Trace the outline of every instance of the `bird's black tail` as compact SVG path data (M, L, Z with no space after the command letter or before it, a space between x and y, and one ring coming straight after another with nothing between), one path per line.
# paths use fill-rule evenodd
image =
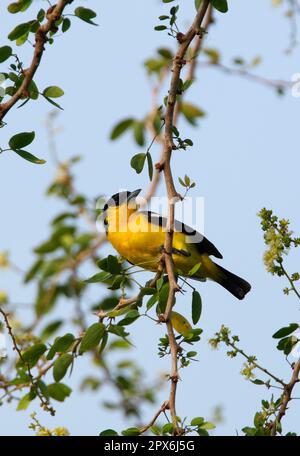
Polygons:
M218 271L217 278L213 278L221 285L237 298L242 300L245 296L251 289L251 285L245 280L232 273L220 266L215 263L217 267Z

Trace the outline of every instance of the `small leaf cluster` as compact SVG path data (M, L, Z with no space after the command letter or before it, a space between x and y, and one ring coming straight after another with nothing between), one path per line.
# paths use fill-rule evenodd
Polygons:
M168 30L168 35L173 37L176 38L179 31L176 21L177 21L177 14L179 10L179 5L177 5L171 7L168 15L163 15L159 16L159 21L163 23L168 23L168 26L159 24L154 27L154 30L159 31L163 31Z
M35 132L23 132L15 135L10 138L9 143L9 148L3 149L0 148L0 153L7 151L11 151L15 153L22 158L32 163L37 164L44 164L45 160L37 158L37 157L30 153L23 148L31 144L34 140L35 136Z
M273 275L282 276L286 274L282 264L284 256L287 255L291 247L298 247L300 244L300 237L295 237L290 229L290 222L286 219L280 219L275 215L274 215L272 210L268 210L264 207L258 214L261 220L261 227L264 233L264 239L267 249L264 254L264 261L267 271L272 273ZM298 273L293 273L291 280L293 282L298 281L300 277ZM285 289L285 293L288 294L291 289Z
M287 356L291 353L293 349L298 343L300 339L297 336L297 332L296 335L292 335L293 333L299 329L299 325L296 323L291 323L289 326L280 328L279 330L274 333L272 337L279 340L277 345L277 349L282 352Z

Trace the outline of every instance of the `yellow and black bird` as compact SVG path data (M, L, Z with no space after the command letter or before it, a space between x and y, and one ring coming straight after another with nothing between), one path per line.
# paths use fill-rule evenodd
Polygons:
M157 214L146 211L138 211L136 199L141 190L137 190L132 192L126 191L113 195L103 208L104 222L108 239L121 256L134 265L138 266L151 271L157 271L157 269L165 239L167 219ZM173 247L172 253L176 274L202 281L209 279L220 284L237 298L242 300L252 287L248 282L213 262L210 256L222 259L222 255L212 243L198 232L180 222L176 221L174 226ZM190 271L194 268L196 270L192 277Z

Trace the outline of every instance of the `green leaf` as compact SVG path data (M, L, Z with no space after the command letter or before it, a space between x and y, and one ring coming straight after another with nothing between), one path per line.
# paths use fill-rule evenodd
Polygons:
M192 419L191 422L191 426L201 426L205 421L203 417L196 417Z
M125 436L136 436L140 435L140 429L132 427L133 428L129 428L123 431L122 430L122 435Z
M159 300L159 309L160 313L164 313L165 311L168 298L169 294L169 283L167 282L165 283L164 283L159 291L158 302Z
M30 28L30 32L35 33L39 30L40 24L38 20L34 20L36 21L32 21Z
M130 163L132 168L139 174L142 172L145 162L146 158L146 154L144 153L140 153L133 156Z
M153 175L153 163L151 154L148 152L147 151L146 158L147 156L148 169L148 173L150 181L152 181Z
M174 431L174 427L172 423L166 423L162 428L161 430L162 434L172 434Z
M120 136L127 130L133 126L134 120L133 118L127 118L118 123L113 129L110 136L110 139L113 140L117 139Z
M97 15L93 10L87 8L81 7L77 7L75 10L75 15L82 20L90 24L95 25L99 25L92 21Z
M37 86L33 80L32 80L29 85L28 89L29 97L34 100L38 99L39 95L38 87ZM26 102L28 99L24 102L26 103ZM23 105L19 106L20 107Z
M183 178L178 177L178 180L180 184L184 187L186 187L186 185L182 179Z
M128 342L126 338L129 334L130 333L127 333L123 326L115 325L110 325L108 329L109 332L117 336L122 338Z
M107 429L103 431L98 435L101 436L117 436L118 434L115 430L109 429Z
M37 20L40 22L42 22L45 18L46 13L44 9L40 9L37 15Z
M20 400L17 407L17 411L26 410L28 407L30 403L31 399L30 393L28 393L24 395Z
M71 26L71 22L69 18L64 18L62 25L62 32L65 33Z
M216 426L212 423L210 422L206 422L204 423L200 426L202 430L203 429L208 430L212 430L216 428Z
M166 63L165 60L160 59L156 59L150 58L151 59L147 59L144 63L149 73L153 73L152 72L156 73L160 73L161 69L166 67ZM160 125L159 123L158 129L160 129ZM156 118L155 121L156 122L157 122ZM158 119L159 121L160 123L160 119Z
M104 271L101 272L94 275L88 279L83 282L87 283L92 283L105 282L112 277L111 273L106 272Z
M63 378L66 374L69 367L72 364L73 360L73 356L70 354L64 354L55 361L53 369L53 377L56 382L58 382L63 379Z
M202 310L202 302L201 297L198 291L194 290L192 296L192 318L193 324L197 324L200 318Z
M139 146L144 146L145 142L145 128L144 123L139 121L135 121L133 125L133 128L134 138L136 142Z
M197 432L200 436L204 436L205 437L209 436L209 432L208 434L207 430L203 429L200 427L198 427Z
M26 43L27 40L29 35L30 30L22 36L16 40L16 44L17 46L21 46Z
M171 316L171 321L175 331L184 336L190 332L188 331L192 330L192 328L190 324L186 318L178 312L172 311Z
M154 30L158 31L162 31L167 29L167 27L163 25L157 25L159 26L155 26L154 29Z
M97 263L99 267L105 271L110 273L113 274L119 274L121 271L121 265L118 260L116 256L110 255L108 257L101 260Z
M258 385L265 385L265 382L259 379L254 379L256 380L251 380L252 383Z
M30 98L26 98L28 99L25 99L24 103L23 101L18 107L17 105L17 109L19 109L29 102L30 100Z
M17 2L9 4L7 8L8 12L12 13L10 14L15 14L19 12L21 8L21 2Z
M214 8L223 13L226 13L228 10L228 5L227 0L210 0L210 2L213 6Z
M24 132L17 134L10 138L9 143L10 148L14 150L17 149L21 149L32 143L35 137L35 132L33 131L31 132Z
M42 94L47 101L54 106L61 110L63 110L63 109L59 104L55 102L50 98L43 94Z
M14 153L16 153L21 157L26 160L35 164L45 164L46 162L45 160L41 159L38 158L27 151L23 150L14 150L13 149Z
M184 83L182 87L182 91L185 91L189 89L193 83L195 81L192 79L187 79Z
M55 342L55 346L56 352L65 352L68 350L75 340L75 338L73 334L72 333L68 333L63 336L58 338Z
M125 318L121 320L118 324L119 325L124 326L132 324L135 320L139 318L140 315L138 311L136 310L131 310L126 314Z
M41 343L37 343L26 350L22 355L22 360L31 367L34 367L40 358L45 352L47 349L46 345Z
M80 345L79 352L81 354L96 347L100 342L100 341L103 336L105 331L105 327L104 324L100 323L93 323L87 330L84 336Z
M44 263L44 260L43 260L39 258L31 267L24 277L24 283L29 283L36 275L40 270Z
M197 352L193 351L188 351L190 352L187 352L186 356L189 358L195 358L196 355L197 357Z
M290 354L294 346L298 343L298 339L294 336L290 336L280 340L277 346L277 349L281 351L283 351L286 356Z
M256 412L254 419L254 424L256 428L258 428L262 426L263 426L265 419L261 412Z
M20 38L29 32L30 28L32 24L30 23L22 23L24 24L20 24L16 27L9 33L8 38L9 39L12 41L16 40Z
M53 359L54 355L57 353L63 353L67 351L71 346L74 343L75 339L74 335L70 333L68 333L64 335L64 336L56 338L52 346L47 355L47 359L49 360Z
M158 294L154 294L148 301L146 306L147 310L147 311L151 309L156 303L158 300Z
M45 88L43 92L43 95L48 98L58 98L64 95L64 92L60 87L56 86L50 86L46 88Z
M205 50L204 48L204 53L210 58L210 62L213 64L218 64L220 60L220 54L218 50L211 48L206 48Z
M60 402L64 401L66 397L70 396L72 389L66 385L62 383L55 383L48 385L47 390L47 391L50 397Z
M104 333L100 344L99 353L100 355L103 352L107 344L108 340L108 333L106 330Z
M114 275L116 276L112 276L112 280L108 289L113 290L115 290L120 289L123 283L124 279L123 275Z
M63 322L62 320L56 320L52 322L46 325L46 327L42 330L40 338L44 341L48 339L51 336L62 326Z
M254 428L249 427L245 427L241 429L243 430L242 431L248 436L254 436L256 431L256 429Z
M18 2L11 3L7 8L10 13L14 14L19 12L23 12L30 6L33 1L34 0L18 0Z
M187 188L188 187L191 185L191 181L189 176L185 175L184 177L184 181Z
M288 327L284 327L275 332L272 337L276 339L280 339L289 335L299 328L299 325L296 323L291 323Z
M157 294L156 293L156 289L151 287L146 287L148 286L141 288L141 292L143 296L148 295L146 296L151 295Z
M2 63L8 59L12 54L12 48L9 46L2 46L4 47L0 47L0 63Z
M184 116L189 123L193 125L196 125L196 118L200 118L205 116L205 112L191 103L189 103L185 102L181 104L181 111Z
M19 78L17 74L12 72L11 71L8 75L8 77L11 81L16 83L17 84L19 80Z

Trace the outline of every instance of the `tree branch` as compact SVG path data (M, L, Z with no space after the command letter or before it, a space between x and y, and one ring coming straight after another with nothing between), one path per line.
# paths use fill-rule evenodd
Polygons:
M272 436L276 436L278 424L279 424L286 413L289 403L292 399L291 395L293 390L295 386L300 380L299 381L300 367L300 358L293 366L293 372L292 377L289 383L285 385L284 390L282 397L282 401L277 415L273 423L272 422L271 434Z
M24 72L24 78L22 83L19 88L11 98L7 102L0 104L0 126L3 120L3 119L10 109L23 97L28 95L28 88L40 64L45 49L45 45L48 39L47 34L52 30L55 25L55 22L61 17L65 7L74 0L59 0L57 4L50 7L46 13L47 21L45 24L41 25L35 35L35 39L34 54L30 66Z
M204 39L204 35L199 35L194 45L192 53L194 58L189 61L189 67L187 75L187 79L191 80L195 79L195 74L198 61L197 60L198 55L201 50ZM153 177L146 194L144 198L145 204L151 200L151 198L155 193L157 188L160 181L161 170L159 165L155 170ZM214 22L213 17L213 9L211 3L208 8L203 28L207 30L210 25ZM158 107L156 101L156 99L159 93L159 89L163 83L165 79L166 75L164 75L159 86L155 86L153 89L153 112L156 113ZM164 146L164 139L162 135L159 135L156 137L156 141L163 145L160 160L159 164L163 160ZM174 115L173 120L173 125L177 125L177 121L180 111L178 102L175 107ZM152 122L149 122L150 130L154 135L152 124Z
M172 152L175 147L173 140L173 134L174 116L178 91L178 86L182 69L186 62L184 59L187 51L194 38L198 35L202 39L203 33L201 30L201 26L210 4L209 0L204 0L202 3L190 28L185 35L178 34L179 47L173 60L172 75L167 101L165 117L164 144L162 159L160 163L160 169L163 169L167 192L168 200L168 217L163 257L167 272L170 286L166 308L163 319L166 322L171 353L172 365L170 378L171 384L169 399L169 406L173 427L174 425L174 435L181 435L181 430L178 426L178 420L176 412L176 393L179 376L177 363L178 347L175 337L173 327L170 318L175 299L175 294L179 289L176 280L172 255L172 250L174 226L175 204L179 197L175 187L170 164L171 160Z

